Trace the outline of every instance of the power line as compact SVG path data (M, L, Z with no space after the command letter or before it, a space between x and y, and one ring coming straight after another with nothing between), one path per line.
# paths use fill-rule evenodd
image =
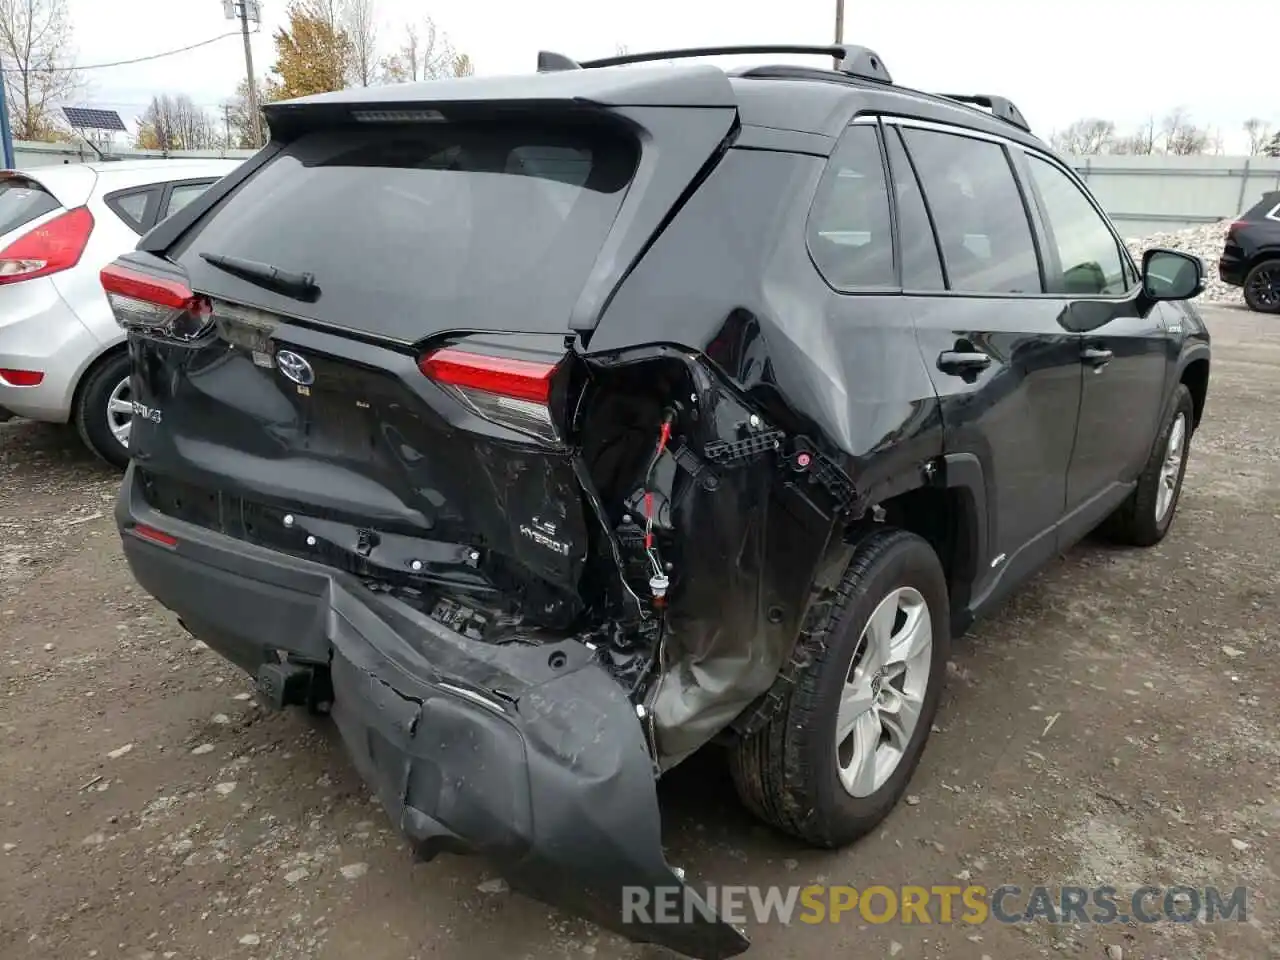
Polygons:
M124 66L163 58L183 53L209 45L223 39L240 36L240 31L227 33L187 46L163 52L127 60L86 65L74 65L66 67L46 68L33 68L26 70L11 68L6 68L1 72L14 74L23 73L61 73Z

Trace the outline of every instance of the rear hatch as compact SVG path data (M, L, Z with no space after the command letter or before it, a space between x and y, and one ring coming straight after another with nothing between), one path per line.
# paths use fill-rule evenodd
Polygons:
M500 641L519 623L568 628L585 604L579 584L591 545L591 517L572 451L572 402L579 371L572 354L574 327L583 331L728 134L736 113L725 106L592 105L576 99L441 104L438 110L319 104L286 105L271 120L282 134L238 184L219 191L167 242L162 227L113 268L121 275L107 286L119 317L145 335L132 337L137 401L131 451L153 506L238 537L423 591L425 605L453 617L459 591L476 632Z

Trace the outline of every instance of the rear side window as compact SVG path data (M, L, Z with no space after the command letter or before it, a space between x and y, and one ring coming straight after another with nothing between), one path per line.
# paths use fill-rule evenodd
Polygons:
M891 126L886 132L886 146L894 188L902 266L902 284L905 289L915 291L935 291L945 289L938 248L919 184L900 139L900 132Z
M119 191L107 195L103 198L109 208L137 233L141 234L145 228L148 207L153 201L160 188L152 186L143 188Z
M1047 161L1028 153L1027 158L1032 180L1043 204L1052 244L1057 250L1063 275L1049 292L1073 295L1121 295L1129 286L1118 242L1101 216L1078 186L1063 172Z
M832 156L819 187L808 219L808 244L814 262L826 280L838 290L897 286L894 270L889 201L877 127L870 125L854 125L847 130Z
M172 215L194 200L206 191L212 181L204 181L197 183L188 183L174 184L170 189L165 208L161 213L159 219L165 218Z
M303 135L244 183L177 244L175 250L197 289L283 311L299 312L333 325L412 341L444 329L505 327L528 331L562 331L615 218L638 160L638 145L627 136L597 127L510 123L497 124L436 124L329 129ZM230 255L314 275L321 295L304 306L208 266L198 253Z
M17 229L36 219L59 209L60 203L40 185L29 178L9 176L0 180L0 235Z
M948 133L909 128L902 132L921 182L940 240L951 290L972 293L1026 294L1043 292L1037 253L1024 203L1004 148L996 143Z

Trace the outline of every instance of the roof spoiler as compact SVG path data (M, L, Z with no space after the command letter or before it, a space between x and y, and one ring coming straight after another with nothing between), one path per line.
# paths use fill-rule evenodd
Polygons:
M558 53L547 51L538 52L537 72L544 73L709 56L793 54L831 57L837 63L836 72L864 79L887 83L893 82L890 74L878 54L866 47L840 44L820 45L788 45L768 44L687 48L639 53L630 53L580 62Z

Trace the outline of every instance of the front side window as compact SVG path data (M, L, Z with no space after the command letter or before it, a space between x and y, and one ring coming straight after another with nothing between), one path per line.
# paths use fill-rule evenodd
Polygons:
M942 249L951 291L967 293L1030 294L1043 292L1037 254L1026 210L1004 148L996 143L960 135L906 127L902 133L921 181Z
M1062 171L1047 161L1029 154L1028 161L1032 180L1045 208L1050 241L1056 249L1062 269L1061 279L1053 278L1049 292L1080 296L1099 295L1121 295L1130 287L1117 240L1101 216L1078 186Z
M849 128L834 152L817 191L808 222L808 245L815 264L829 284L840 290L896 286L889 201L877 127L870 125L856 125Z

